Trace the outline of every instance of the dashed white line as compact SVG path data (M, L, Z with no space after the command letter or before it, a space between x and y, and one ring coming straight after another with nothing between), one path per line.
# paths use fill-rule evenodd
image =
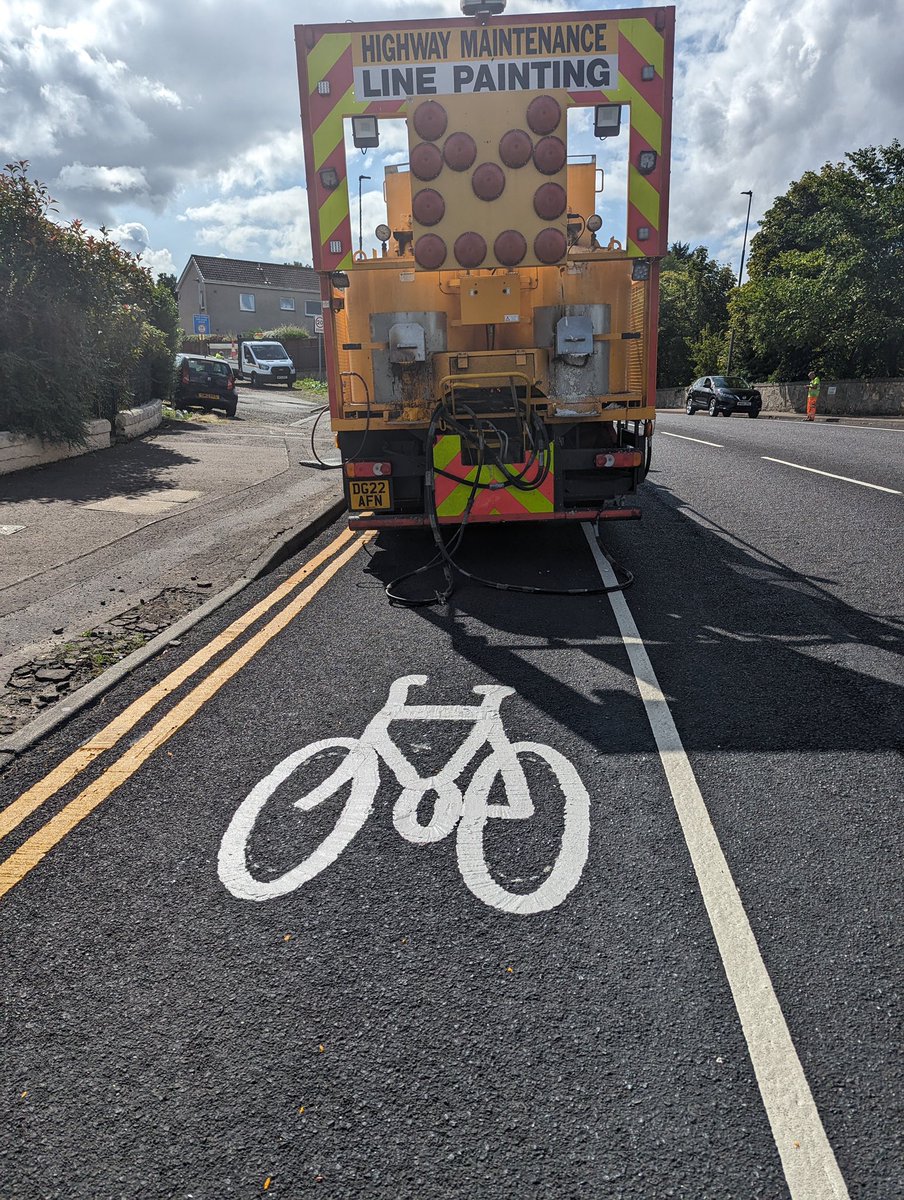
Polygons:
M725 448L722 444L713 443L705 440L669 432L664 430L659 430L659 433L664 436L679 438L682 440L686 440L718 448Z
M623 593L612 590L610 600L659 753L734 1001L792 1200L848 1200L849 1194L826 1134L770 978L670 710ZM617 578L597 542L591 524L582 526L604 585L615 588Z
M826 477L881 491L890 494L903 495L900 490L890 488L860 480L847 477L795 463L767 456L760 456L765 461L769 461Z

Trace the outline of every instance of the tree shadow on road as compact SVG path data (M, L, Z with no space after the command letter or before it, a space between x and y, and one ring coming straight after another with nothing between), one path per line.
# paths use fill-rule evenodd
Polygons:
M691 519L665 488L647 489L645 520L640 526L606 527L602 539L611 554L637 576L627 597L687 749L796 753L817 750L885 750L901 748L904 635L901 618L864 612L831 593L824 578L805 576L736 538L732 543ZM450 605L413 610L424 620L447 634L452 650L605 753L650 750L650 733L635 700L613 729L613 705L623 708L626 695L599 690L598 679L629 676L630 670L608 599L540 596L490 591L460 577ZM476 526L467 531L460 559L468 569L501 581L556 587L599 585L582 529L570 527ZM382 534L369 569L383 583L427 560L433 549L427 535ZM610 669L600 673L583 667L570 679L543 668L544 652L569 648ZM405 585L422 596L443 582L438 572ZM599 742L601 720L610 739L618 731L617 744Z
M140 439L88 454L15 473L0 479L0 503L14 503L24 501L80 503L105 499L116 496L139 497L148 492L157 492L182 488L185 484L169 474L175 470L199 462L198 458L177 451L154 440Z

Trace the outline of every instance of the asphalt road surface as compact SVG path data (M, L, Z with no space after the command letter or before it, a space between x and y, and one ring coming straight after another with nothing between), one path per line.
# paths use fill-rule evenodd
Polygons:
M896 430L664 415L638 524L604 528L605 551L636 578L627 593L566 598L489 590L463 580L448 607L390 607L382 585L431 556L426 535L349 535L338 526L0 776L0 871L4 1006L0 1110L0 1197L522 1197L720 1200L895 1200L902 1192L900 1020L901 575L904 436ZM460 558L469 569L510 583L598 590L611 571L583 528L471 528ZM420 577L403 586L426 593L437 583Z

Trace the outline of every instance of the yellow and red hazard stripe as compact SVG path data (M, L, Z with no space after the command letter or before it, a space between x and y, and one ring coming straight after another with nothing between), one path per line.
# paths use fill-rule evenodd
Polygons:
M553 513L555 508L554 475L552 463L553 446L547 450L549 471L538 487L526 492L511 486L502 486L505 482L503 474L494 466L479 467L466 465L462 460L461 439L456 435L446 435L438 438L433 451L434 466L449 473L435 475L435 491L436 511L440 521L461 518L473 493L475 481L485 485L500 483L498 489L487 486L479 487L470 508L470 517L476 521L491 519L524 519ZM544 467L539 461L524 479L528 483L540 476ZM526 463L512 464L509 469L514 476L525 470Z

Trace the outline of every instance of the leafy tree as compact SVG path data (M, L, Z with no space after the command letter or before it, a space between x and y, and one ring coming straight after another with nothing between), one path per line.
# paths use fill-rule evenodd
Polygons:
M160 389L161 398L166 395L162 366L165 355L168 368L173 346L174 304L165 287L154 286L149 272L134 257L107 238L88 235L78 220L63 227L51 218L55 208L46 188L28 178L26 161L9 164L0 175L0 428L73 443L82 442L91 415L113 418L117 410Z
M715 329L707 324L696 339L688 339L688 349L690 368L688 380L713 373L726 373L727 369L729 341L728 331L723 328ZM736 343L733 358L733 370L738 365L737 347Z
M690 382L694 375L714 370L716 365L710 364L699 371L695 356L704 330L724 330L728 319L727 298L736 281L730 267L720 265L710 257L707 247L699 246L692 250L688 244L675 242L662 261L660 281L660 299L658 387L676 387Z
M897 139L886 147L869 147L847 154L844 162L825 164L819 172L807 172L772 204L751 244L748 280L731 299L731 314L752 373L780 379L802 378L813 365L833 377L894 376L904 368L904 148Z
M174 300L178 300L177 291L177 278L175 274L162 272L157 277L157 284L165 286L171 294Z

